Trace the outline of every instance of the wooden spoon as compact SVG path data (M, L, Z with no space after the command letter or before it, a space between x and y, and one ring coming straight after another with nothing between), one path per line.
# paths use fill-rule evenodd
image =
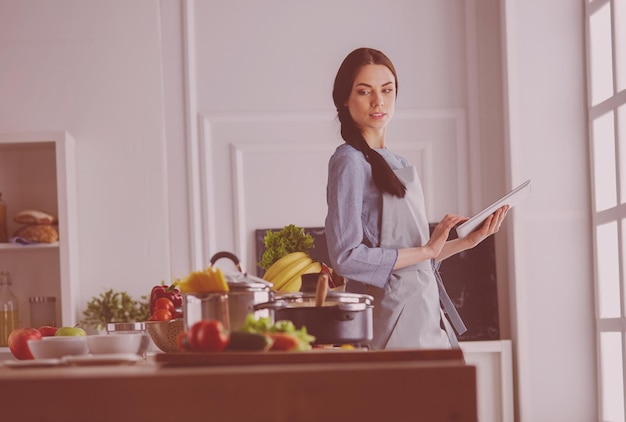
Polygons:
M324 273L320 273L318 279L316 287L315 304L316 307L320 307L323 306L325 300L328 292L329 278L328 274Z

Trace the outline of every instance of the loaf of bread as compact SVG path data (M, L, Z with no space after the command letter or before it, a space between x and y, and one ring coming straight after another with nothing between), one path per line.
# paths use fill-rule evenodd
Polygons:
M19 224L38 225L52 225L57 223L57 218L51 214L43 211L30 209L28 210L23 210L15 214L14 221Z
M42 224L34 224L32 225L26 225L19 228L15 231L14 236L24 239L30 242L41 243L53 243L59 240L58 232L55 226Z

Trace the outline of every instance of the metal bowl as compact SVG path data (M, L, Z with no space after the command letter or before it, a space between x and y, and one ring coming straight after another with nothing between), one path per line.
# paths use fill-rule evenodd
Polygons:
M184 320L181 318L168 321L146 321L145 324L146 330L154 343L160 350L167 353L181 352L184 351L180 349L177 344L177 336L181 333L185 331L184 326Z
M106 326L106 330L108 334L131 333L141 333L145 332L145 322L127 322L125 323L108 323Z

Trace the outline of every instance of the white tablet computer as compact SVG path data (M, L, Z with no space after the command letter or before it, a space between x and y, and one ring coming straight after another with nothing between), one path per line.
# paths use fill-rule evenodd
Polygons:
M530 195L531 189L530 179L523 183L483 210L456 228L456 231L459 238L463 238L480 226L482 225L486 218L493 213L499 208L505 205L513 206Z

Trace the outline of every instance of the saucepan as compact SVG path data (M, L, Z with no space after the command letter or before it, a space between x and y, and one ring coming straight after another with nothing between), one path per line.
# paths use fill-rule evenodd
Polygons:
M328 291L328 274L320 273L315 291L304 291L278 295L275 300L255 305L254 310L270 310L273 321L286 320L292 321L297 328L306 327L308 333L316 337L314 344L334 345L351 344L366 346L373 340L373 297L368 295L342 292Z
M235 330L243 325L248 314L252 313L255 318L268 317L271 311L263 309L256 310L254 305L274 301L274 293L271 289L272 284L258 277L248 275L244 270L237 256L229 252L219 252L212 256L210 262L213 267L219 259L226 258L232 260L239 272L224 274L229 288L229 293L184 293L183 298L183 306L185 325L187 330L196 322L202 319L218 319L228 328Z

